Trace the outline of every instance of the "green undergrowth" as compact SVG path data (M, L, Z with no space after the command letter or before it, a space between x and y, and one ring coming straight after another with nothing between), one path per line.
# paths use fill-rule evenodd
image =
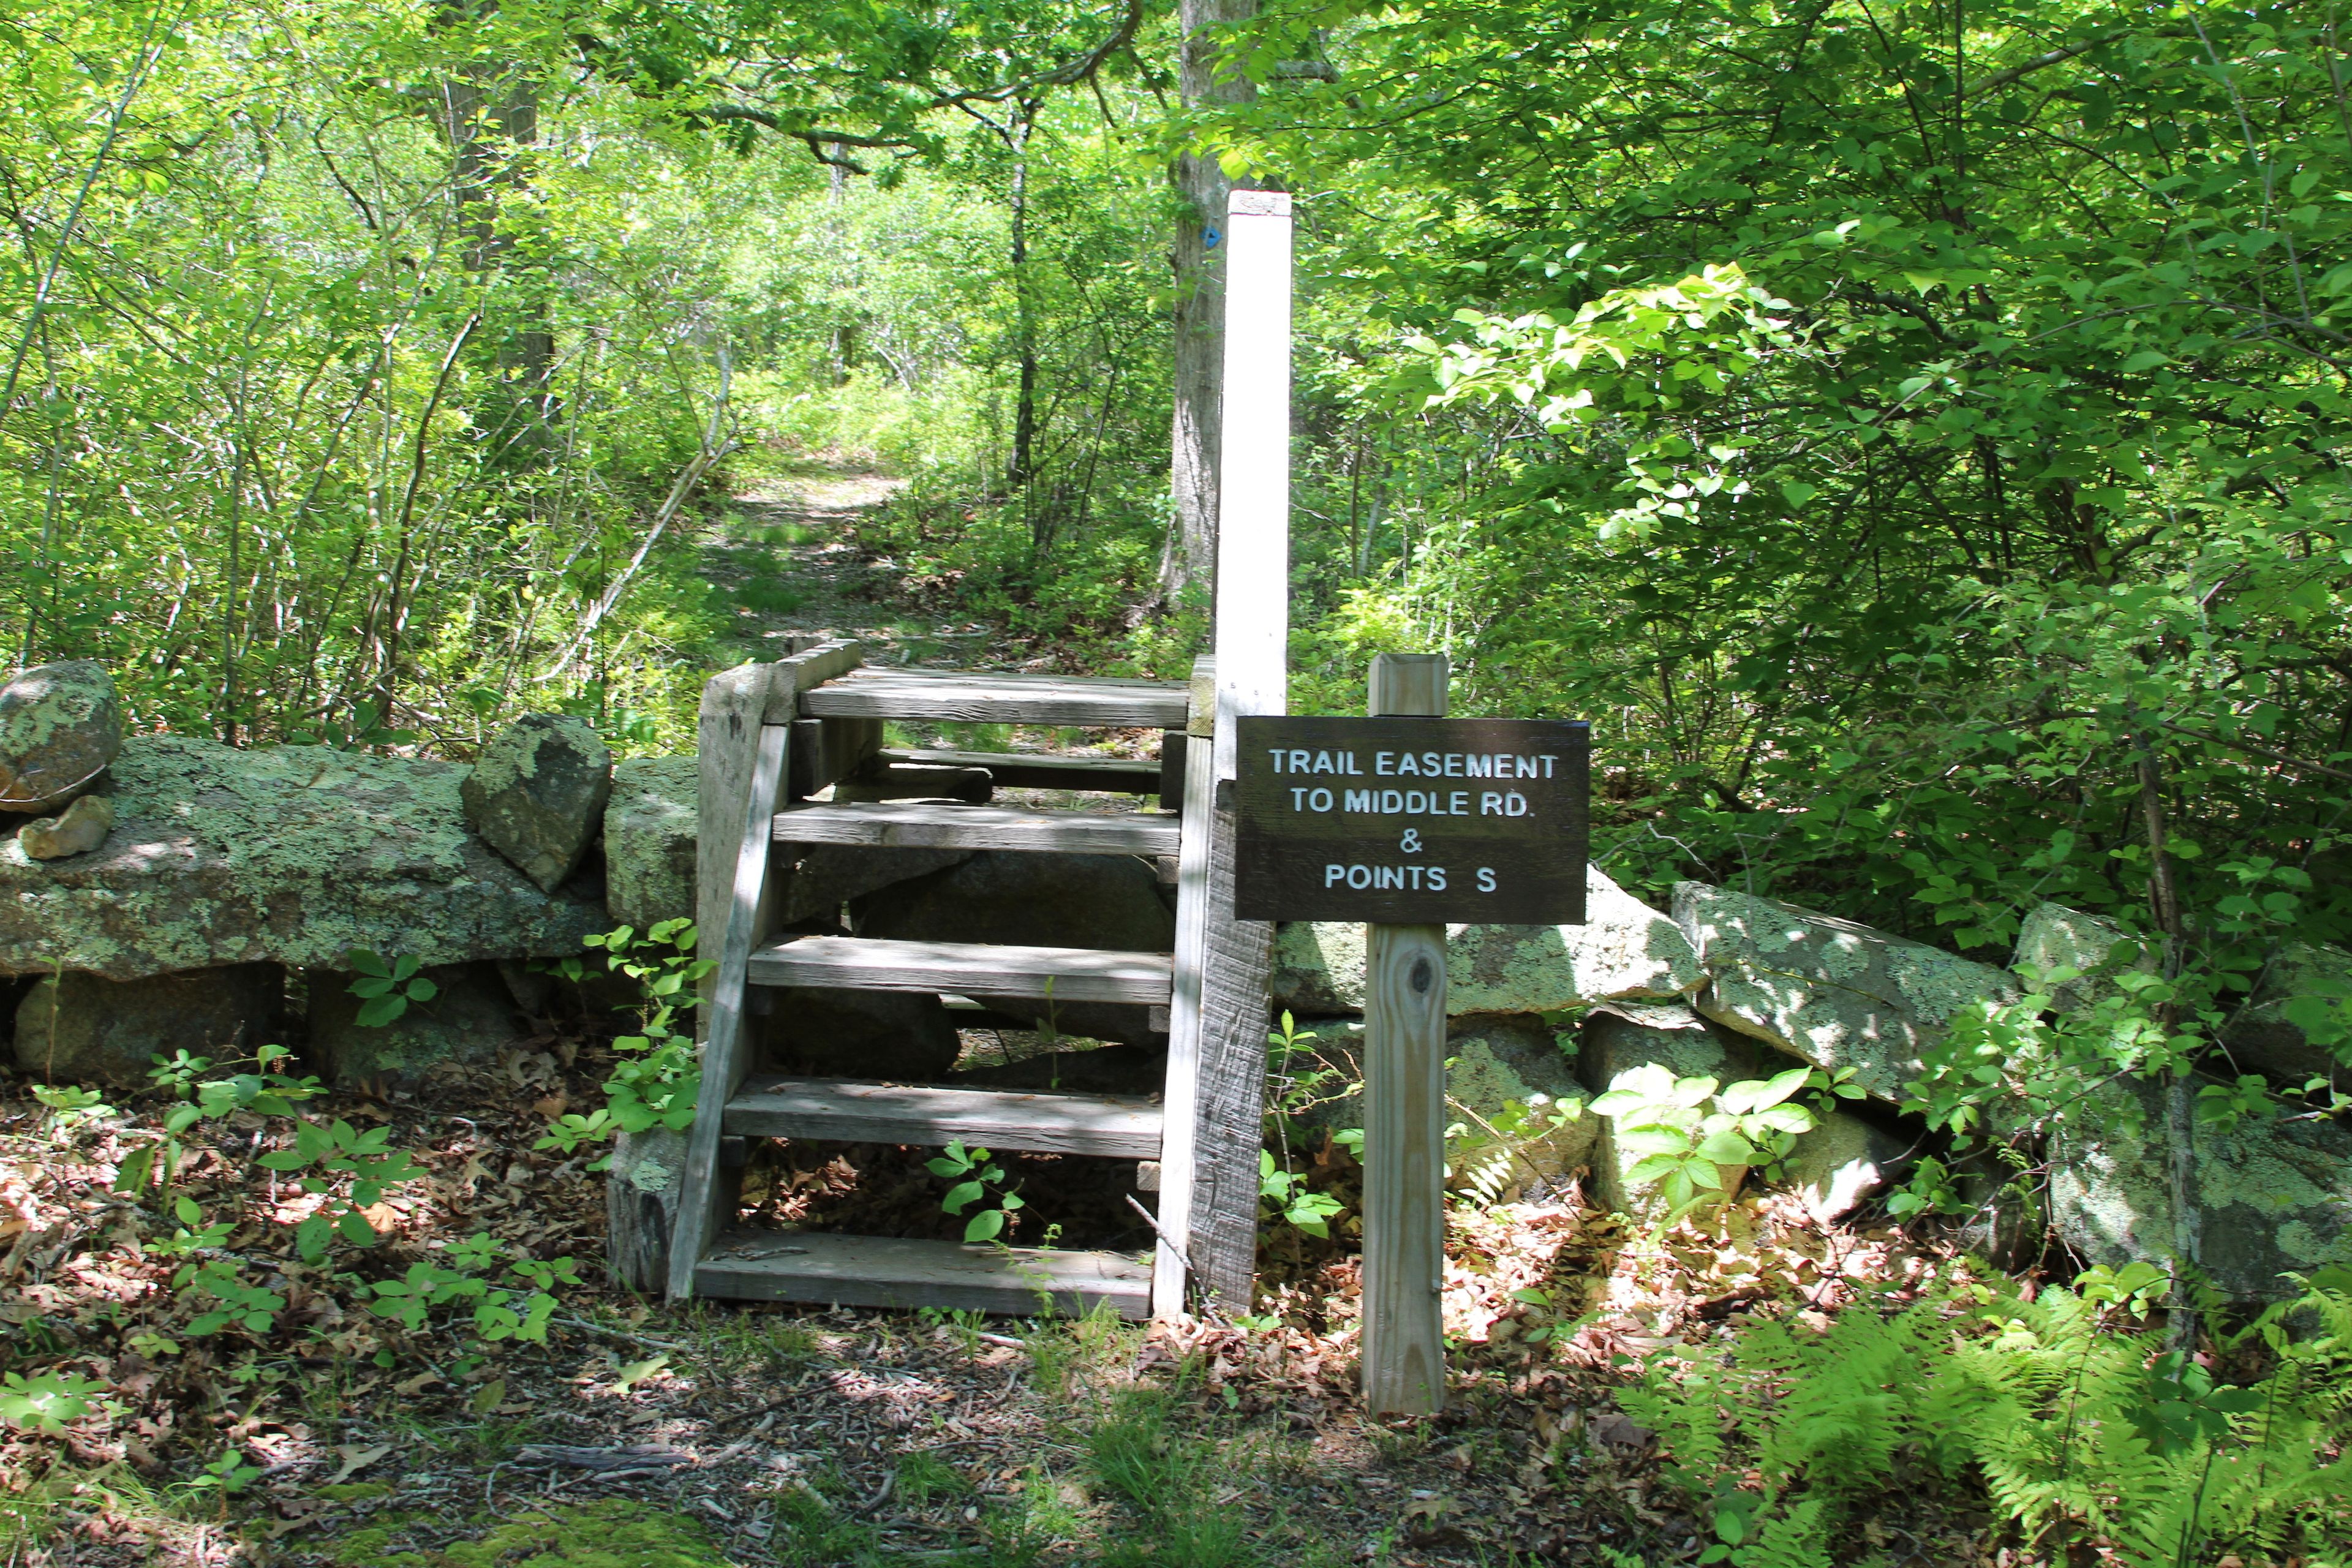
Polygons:
M694 1520L626 1500L612 1499L557 1509L533 1509L495 1523L473 1539L430 1550L395 1550L404 1531L424 1521L424 1516L405 1515L354 1531L335 1545L334 1568L735 1568L735 1563L712 1542L707 1531Z

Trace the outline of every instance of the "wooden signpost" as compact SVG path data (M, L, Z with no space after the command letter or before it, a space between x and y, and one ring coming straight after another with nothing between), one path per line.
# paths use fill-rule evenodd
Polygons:
M1380 655L1372 661L1367 719L1242 718L1237 724L1238 914L1244 918L1367 921L1362 1384L1373 1414L1431 1414L1443 1407L1445 1386L1442 1314L1447 990L1445 922L1582 923L1588 842L1589 730L1581 721L1446 721L1448 663L1444 655Z

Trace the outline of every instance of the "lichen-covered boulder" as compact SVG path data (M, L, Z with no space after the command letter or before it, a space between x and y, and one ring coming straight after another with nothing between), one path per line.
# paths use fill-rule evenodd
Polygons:
M1706 1016L1827 1069L1854 1068L1853 1082L1874 1099L1896 1102L1921 1068L1920 1052L1962 1007L1978 1002L2013 1002L2021 993L2009 973L1852 922L1769 900L1686 881L1675 889L1675 916L1697 952L1708 983L1696 994L1696 1008Z
M74 971L41 978L32 985L16 1007L13 1045L16 1066L29 1075L57 1081L95 1081L138 1089L150 1087L148 1073L157 1055L169 1060L182 1050L223 1065L246 1058L277 1035L283 987L282 972L275 965L259 963L115 982Z
M2298 1293L2283 1274L2352 1264L2352 1131L2326 1120L2246 1121L2226 1132L2200 1122L2194 1131L2195 1200L2201 1217L2200 1265L2222 1292L2239 1301L2272 1301ZM2069 1108L2056 1121L2050 1141L2049 1212L2059 1237L2085 1261L2115 1267L2137 1259L2164 1264L2175 1252L2163 1086L2136 1080L2102 1088Z
M122 713L110 674L95 660L73 660L30 668L0 688L0 813L40 813L56 809L89 785L118 755L123 742Z
M111 767L116 826L102 848L65 860L35 862L13 840L0 844L0 973L44 973L58 966L118 980L252 962L333 968L352 947L440 964L475 959L576 956L585 934L608 929L601 886L544 894L469 831L458 792L465 767L305 746L242 751L193 737L149 736L130 739Z
M2297 942L2282 947L2264 969L2250 999L2223 1026L2222 1041L2240 1068L2268 1073L2298 1088L2310 1078L2334 1075L2340 1083L2352 1077L2352 954L2336 948Z
M57 817L35 819L17 830L17 843L29 858L48 861L86 853L102 845L114 822L111 805L103 795L85 795L77 798Z
M607 910L615 921L643 930L667 919L694 917L696 907L698 762L694 756L625 759L613 764L611 791L603 816Z
M612 758L609 750L587 722L569 715L526 714L485 747L460 789L468 819L482 837L543 890L551 892L577 868L601 827L612 784Z
M2116 992L2114 975L2129 968L2155 973L2160 966L2156 952L2116 921L2046 901L2031 911L2022 921L2011 967L2030 983L2038 984L2042 976L2064 970L2076 973L2077 979L2058 984L2050 992L2053 1007L2063 1012L2086 1005Z
M1520 1191L1565 1177L1590 1162L1599 1129L1587 1111L1574 1064L1555 1030L1538 1016L1487 1015L1455 1018L1449 1026L1446 1121L1465 1124L1456 1146L1456 1183L1475 1178L1486 1167L1499 1165L1501 1192ZM1549 1125L1562 1112L1567 1120Z
M1448 1011L1458 1015L1559 1011L1602 999L1672 996L1689 990L1701 979L1695 951L1676 922L1630 896L1596 868L1587 868L1587 923L1571 926L1454 925L1448 928ZM1274 986L1276 1005L1303 1016L1361 1013L1365 992L1364 926L1351 922L1292 922L1278 928Z
M484 962L428 967L420 973L437 988L431 1001L411 1004L400 1016L385 1025L363 1025L357 1020L363 1001L350 993L355 975L339 971L312 970L305 976L308 992L308 1062L320 1076L340 1088L380 1080L414 1084L439 1063L487 1066L519 1037L516 1004L496 964Z
M1590 1163L1598 1127L1583 1107L1588 1097L1557 1031L1538 1016L1487 1015L1452 1019L1446 1044L1446 1121L1464 1128L1450 1147L1456 1185L1485 1177L1496 1195L1523 1191L1566 1177ZM1363 1041L1359 1026L1326 1022L1276 1086L1277 1098L1293 1093L1305 1103L1298 1120L1310 1129L1351 1130L1365 1125L1360 1089Z

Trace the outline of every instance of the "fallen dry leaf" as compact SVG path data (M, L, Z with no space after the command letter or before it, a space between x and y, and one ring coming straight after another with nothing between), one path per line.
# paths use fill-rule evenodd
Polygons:
M342 1461L341 1465L324 1484L331 1486L342 1483L354 1474L383 1458L393 1451L390 1444L362 1447L355 1445L344 1444L337 1447L336 1452Z

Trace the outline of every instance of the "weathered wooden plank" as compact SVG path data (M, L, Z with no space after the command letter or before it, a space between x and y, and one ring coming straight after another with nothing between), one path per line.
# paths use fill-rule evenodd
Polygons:
M1160 790L1161 765L1157 762L1115 757L887 748L879 754L891 763L985 769L1001 788L1044 788L1150 795Z
M779 661L776 668L784 678L771 686L768 705L761 715L763 723L788 723L803 714L799 703L801 694L820 684L842 677L860 667L863 653L862 645L851 639L819 639L796 637L792 640L790 656Z
M1006 685L1049 685L1111 690L1127 689L1159 691L1177 683L1149 677L1097 676L935 668L906 666L872 665L859 667L851 679L855 684L907 683L921 685L958 685L978 688L992 688Z
M1208 898L1209 849L1214 812L1213 744L1207 737L1175 734L1171 743L1189 750L1177 873L1176 946L1169 1017L1169 1050L1163 1098L1166 1112L1157 1215L1160 1239L1155 1258L1152 1308L1154 1317L1177 1317L1185 1308L1186 1263L1195 1194L1200 1098L1198 1078L1202 1030L1202 980L1212 916Z
M673 1233L668 1285L671 1298L681 1299L693 1291L696 1263L708 1238L724 1229L733 1219L739 1186L732 1172L722 1169L719 1148L725 1106L746 1072L749 1054L743 1029L747 967L753 943L760 939L772 852L765 828L779 801L788 763L790 723L762 724L740 824L731 834L738 847L731 900L721 926L712 1000L708 1007L696 1119L689 1131L684 1194Z
M1368 1410L1374 1414L1433 1414L1445 1403L1445 1366L1442 1323L1447 966L1444 925L1374 924L1367 927L1362 1381ZM1447 707L1448 664L1444 656L1381 654L1371 662L1368 711L1372 716L1444 717Z
M729 1134L940 1145L955 1139L985 1147L1142 1160L1160 1153L1162 1109L1149 1100L1078 1094L990 1090L777 1077L751 1078L725 1110Z
M699 771L697 858L697 921L715 945L731 903L739 847L727 826L741 821L774 665L748 665L720 672L707 683L701 699L698 746ZM700 987L706 998L715 994L716 976L706 976Z
M1152 856L1175 852L1179 837L1177 818L1161 814L1053 811L1011 806L904 802L897 803L817 803L789 807L775 817L773 834L779 843L864 845L883 847L937 847Z
M1169 1000L1173 963L1170 954L1122 951L893 941L844 937L801 937L751 956L747 972L753 984L924 991L979 996L1053 997L1058 1001L1100 1001L1158 1004Z
M809 715L923 719L982 722L1025 722L1096 726L1161 726L1181 721L1184 705L1183 689L1165 683L1043 676L947 677L943 672L874 672L860 670L803 694L800 710Z
M727 1235L696 1271L697 1291L710 1296L903 1309L935 1308L1027 1315L1049 1302L1053 1310L1075 1317L1107 1302L1124 1317L1140 1318L1149 1310L1149 1268L1133 1258L1109 1252L995 1248L943 1242L811 1233L745 1230Z
M1236 830L1228 782L1220 780L1211 822L1203 900L1207 908L1201 1015L1192 1213L1188 1244L1195 1289L1215 1295L1233 1310L1247 1310L1254 1279L1274 929L1270 922L1233 919Z

